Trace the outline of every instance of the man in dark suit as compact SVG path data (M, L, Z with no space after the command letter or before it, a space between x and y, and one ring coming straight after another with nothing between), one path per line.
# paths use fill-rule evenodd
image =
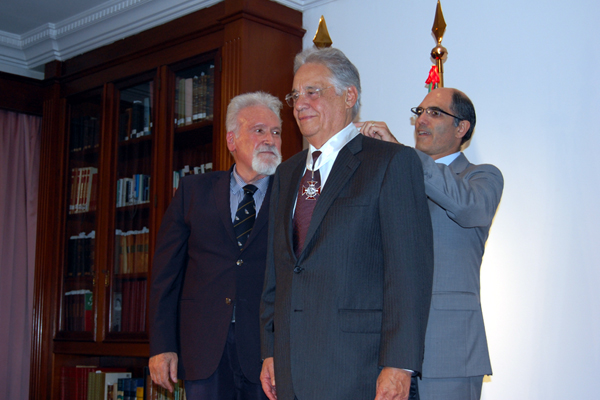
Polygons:
M476 122L475 109L470 99L462 92L449 88L439 88L429 93L418 107L411 109L417 116L415 125L416 147L424 168L425 188L428 198L434 233L435 270L432 302L426 336L423 370L423 379L418 383L421 400L479 400L481 395L483 375L492 374L480 300L480 269L486 240L502 194L503 180L501 172L493 165L472 165L460 150L462 145L471 138ZM398 143L384 122L356 123L364 135Z
M267 269L261 307L261 339L263 362L261 381L268 398L283 400L361 400L408 399L412 375L421 372L426 323L429 310L433 270L432 233L424 188L421 164L413 149L379 141L361 136L352 123L359 110L360 78L355 66L336 48L305 50L296 57L293 91L286 97L309 148L280 165L274 178L270 212Z
M187 400L252 400L265 398L259 380L261 366L259 328L259 306L265 267L269 197L272 175L281 160L281 121L279 115L282 102L269 94L257 92L236 96L228 106L226 126L227 130L226 141L235 163L230 170L186 177L182 181L162 221L153 264L150 303L150 371L154 382L170 390L178 377L185 380Z

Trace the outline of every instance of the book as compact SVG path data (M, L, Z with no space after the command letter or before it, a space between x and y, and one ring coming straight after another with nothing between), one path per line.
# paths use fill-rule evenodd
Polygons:
M118 385L118 380L124 378L131 378L132 374L129 372L106 372L105 377L104 388L105 386L104 395L101 400L117 400L117 390L115 390Z
M134 100L132 105L131 128L130 138L133 139L143 136L144 132L144 106L141 100Z
M193 78L185 78L185 94L184 98L185 104L184 110L185 116L185 124L188 125L192 123L193 109Z
M151 98L147 97L143 99L143 135L145 136L150 134L151 132L151 110L150 99Z

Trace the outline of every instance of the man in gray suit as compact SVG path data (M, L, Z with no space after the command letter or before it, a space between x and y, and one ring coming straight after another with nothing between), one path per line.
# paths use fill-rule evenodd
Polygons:
M426 325L430 304L433 271L432 234L421 164L414 150L362 136L352 123L359 110L360 78L355 66L336 48L305 50L296 57L293 91L286 97L302 133L309 143L309 148L280 165L274 177L269 220L269 236L265 282L261 306L262 385L270 400L407 400L413 375L421 372Z
M476 123L475 111L472 102L465 94L455 89L439 88L429 93L418 107L411 109L417 116L415 127L416 148L423 165L426 189L434 232L434 250L435 260L433 293L426 336L423 379L418 383L421 400L480 400L483 376L492 374L480 301L480 270L485 244L503 189L503 178L501 172L492 165L472 165L460 150L463 143L470 139ZM398 143L383 122L356 123L364 135Z

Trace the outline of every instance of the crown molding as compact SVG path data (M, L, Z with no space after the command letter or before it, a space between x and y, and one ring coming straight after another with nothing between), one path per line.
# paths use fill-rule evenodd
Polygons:
M332 2L337 0L275 0L275 1L293 9L303 12L303 11L320 6L324 4Z
M0 31L0 71L36 78L43 79L43 70L46 63L55 60L63 61L75 56L165 23L217 3L221 0L173 0L167 1L145 0L112 0L55 24L47 23L22 35L17 35Z
M44 64L54 60L62 61L160 25L203 8L211 6L223 0L111 0L103 4L55 24L47 23L22 35L0 31L0 71L26 76L38 79L44 79ZM275 0L279 3L301 12L335 0Z

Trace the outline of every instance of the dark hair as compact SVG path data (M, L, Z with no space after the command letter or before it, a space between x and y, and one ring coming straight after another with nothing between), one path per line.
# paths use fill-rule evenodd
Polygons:
M455 126L459 126L460 120L466 120L470 122L470 127L466 134L462 138L461 145L470 139L474 130L476 123L476 115L473 103L471 101L465 94L460 91L455 89L452 96L452 101L450 108L453 114L459 116L460 118L455 118L454 123Z
M294 74L303 64L310 63L321 64L327 67L331 72L331 83L335 86L337 95L341 95L343 91L352 86L356 87L357 93L357 100L352 109L352 120L357 116L360 108L361 90L360 77L357 69L341 50L332 47L319 49L315 47L311 47L297 54L295 59L294 68Z

